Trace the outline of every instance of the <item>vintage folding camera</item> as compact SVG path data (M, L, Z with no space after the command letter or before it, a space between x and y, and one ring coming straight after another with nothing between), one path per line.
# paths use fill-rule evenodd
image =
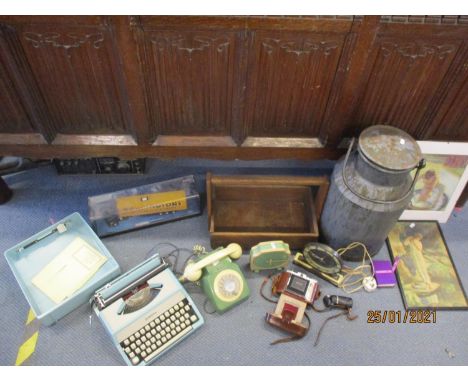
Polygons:
M274 280L272 288L272 293L280 296L274 313L267 313L266 320L268 323L294 335L302 337L307 333L307 327L303 323L305 311L308 305L312 305L314 301L318 298L320 293L318 282L302 273L287 270L278 275Z
M249 287L239 266L231 260L240 258L242 254L242 248L237 244L233 243L224 248L222 247L208 253L204 253L194 261L189 262L181 279L182 281L187 280L194 282L199 280L203 291L213 305L217 312L222 313L236 305L244 301L249 297L250 293Z

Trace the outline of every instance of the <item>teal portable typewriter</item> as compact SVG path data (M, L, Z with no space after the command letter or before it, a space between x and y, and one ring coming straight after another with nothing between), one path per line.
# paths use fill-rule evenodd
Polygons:
M128 365L147 365L155 361L158 357L184 339L204 324L204 320L191 298L177 279L166 262L157 255L155 255L111 282L96 292L93 299L93 309L110 335L116 347Z

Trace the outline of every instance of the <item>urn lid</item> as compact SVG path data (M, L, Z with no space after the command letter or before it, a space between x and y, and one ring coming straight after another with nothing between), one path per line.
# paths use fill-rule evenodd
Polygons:
M374 125L363 130L359 137L359 143L358 147L360 152L371 162L376 165L388 170L399 171L407 171L416 167L422 158L422 154L419 146L415 139L405 132L397 128L387 125Z

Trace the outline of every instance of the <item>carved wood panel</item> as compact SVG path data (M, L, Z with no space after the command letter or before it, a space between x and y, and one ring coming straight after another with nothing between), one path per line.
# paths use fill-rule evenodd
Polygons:
M434 105L432 106L433 112L429 120L430 126L425 132L425 139L442 140L451 140L468 141L468 44L466 41L459 50L457 56L452 64L443 88L436 98Z
M46 144L48 139L50 139L50 131L38 118L39 114L43 117L41 110L44 106L41 99L38 97L37 90L27 73L24 57L20 44L14 29L6 25L0 24L0 142L6 144L14 145L14 144L37 145Z
M383 37L379 39L374 50L369 58L370 63L369 67L370 74L359 106L353 121L353 125L361 129L374 124L389 124L403 129L418 139L423 139L426 126L421 126L425 115L456 54L461 42L454 40L440 40L402 37L394 38Z
M468 98L468 19L464 16L370 16L361 17L199 16L190 17L147 16L0 16L0 155L23 155L35 157L99 156L158 157L194 156L227 159L303 158L336 157L341 153L336 147L341 140L372 124L385 123L400 127L419 139L468 140L467 118Z
M260 31L251 34L250 57L248 67L246 114L246 135L250 137L318 137L322 120L343 45L343 35L300 32L288 32Z
M218 31L144 31L144 49L140 50L142 57L142 65L145 79L144 84L150 121L150 128L154 140L158 135L175 137L186 136L232 136L232 106L235 101L234 95L237 41L237 36L234 32Z
M24 133L33 133L35 132L27 114L24 108L20 97L16 90L13 82L11 73L8 70L5 62L7 58L6 56L7 52L0 50L0 129L1 133L17 134ZM1 35L0 38L4 38Z
M430 139L435 140L449 141L453 140L458 141L468 141L468 101L467 90L468 84L465 80L464 89L459 89L454 103L450 107L448 111L445 115L437 129L430 137Z
M110 30L103 26L84 26L39 24L41 25L18 25L18 34L32 72L39 87L52 122L55 134L96 136L129 134L130 127L127 121L128 115L125 87L122 82L118 57L114 49Z

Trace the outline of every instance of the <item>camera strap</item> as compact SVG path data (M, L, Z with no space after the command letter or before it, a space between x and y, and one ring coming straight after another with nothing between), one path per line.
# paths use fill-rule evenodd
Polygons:
M327 322L328 322L333 319L346 315L347 316L347 320L351 321L356 319L359 316L355 315L352 315L352 313L351 308L347 308L347 309L339 313L329 317L323 322L317 334L316 341L315 339L314 347L318 345L319 339L322 332ZM313 309L318 312L324 312L329 310L331 310L326 308L320 310L316 308L313 305Z
M306 336L307 335L311 325L310 319L307 313L308 312L304 312L304 316L305 316L308 322L308 326L306 331L303 336L299 336L297 335L280 339L277 340L270 343L270 345L275 345L277 344L290 342L299 340Z
M260 293L261 297L262 297L266 300L272 303L276 303L275 304L279 301L277 300L275 300L266 296L265 295L263 291L264 287L266 284L271 278L271 276L264 278L260 289Z

